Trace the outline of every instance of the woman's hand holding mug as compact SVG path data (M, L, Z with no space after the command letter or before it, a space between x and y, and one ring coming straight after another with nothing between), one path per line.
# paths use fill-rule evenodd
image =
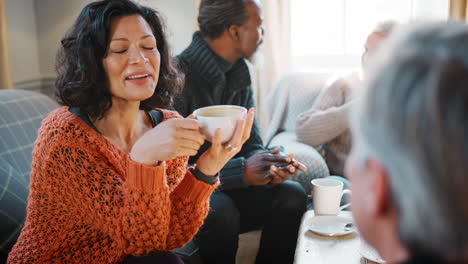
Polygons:
M244 118L238 121L232 138L227 142L223 144L221 138L221 130L218 128L215 132L212 140L212 144L210 148L200 156L196 163L196 167L203 173L210 176L216 175L225 165L232 158L241 150L243 144L248 140L254 120L254 110L252 107Z
M204 142L205 138L200 132L200 128L199 124L196 120L188 118L174 118L163 122L144 134L134 145L130 153L130 158L134 161L151 166L157 165L158 161L170 160L182 156L191 156L196 155L200 147Z

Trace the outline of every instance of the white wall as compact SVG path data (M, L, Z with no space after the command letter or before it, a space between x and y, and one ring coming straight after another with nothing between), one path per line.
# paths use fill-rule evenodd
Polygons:
M40 58L40 71L43 77L55 76L55 70L54 66L55 60L55 56L60 44L60 40L73 23L81 10L87 3L92 2L91 0L36 0L36 9L38 40ZM144 0L138 2L158 10L165 16L168 29L169 40L172 46L173 53L177 54L187 46L190 42L193 31L195 27L195 5L194 1L188 0Z
M167 33L172 49L173 54L178 54L190 44L195 27L196 21L195 15L196 11L196 4L194 0L141 0L140 3L144 5L148 6L161 12L164 16L167 28Z
M50 80L56 76L55 69L55 57L60 44L60 40L71 26L75 20L82 8L93 0L6 0L9 45L13 82L26 82L32 80L36 80L35 86L41 80ZM164 15L167 27L167 31L173 54L179 54L190 42L195 26L195 1L189 0L139 0L138 2L158 10Z
M13 84L24 83L35 79L40 78L40 74L38 49L34 5L34 0L5 0L6 8L9 52Z
M56 76L55 71L55 57L59 47L60 47L60 40L73 23L81 10L91 0L35 0L35 9L38 38L39 62L41 75L43 78L47 78Z

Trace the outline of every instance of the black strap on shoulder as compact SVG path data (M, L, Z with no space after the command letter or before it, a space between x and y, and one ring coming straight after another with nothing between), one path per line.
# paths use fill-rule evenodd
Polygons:
M89 118L87 114L83 113L79 107L71 107L69 110L70 112L78 117L84 122L88 125L94 130L98 133L101 134L101 133L94 125Z
M79 107L73 107L68 110L72 113L77 116L94 130L100 134L102 134L100 132L89 119L88 115L84 114ZM160 111L156 110L152 110L146 113L150 116L150 117L152 121L152 126L154 127L158 125L163 119L163 113Z
M148 114L150 117L152 121L153 127L157 126L163 119L163 113L161 111L157 110L152 110L148 112Z

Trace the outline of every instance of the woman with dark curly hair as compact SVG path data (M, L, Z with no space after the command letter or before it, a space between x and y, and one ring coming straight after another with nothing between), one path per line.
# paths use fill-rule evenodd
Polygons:
M196 154L204 140L196 120L181 118L176 112L164 110L171 107L173 97L180 89L183 79L172 64L159 14L155 11L127 0L105 0L88 4L82 11L72 28L63 39L57 62L58 75L56 96L64 106L52 112L43 122L34 148L27 219L20 236L9 257L9 263L145 263L181 263L180 259L169 251L183 245L191 239L201 225L208 211L209 197L218 184L217 173L239 150L250 134L254 113L250 111L245 120L240 121L233 137L228 143L233 148L226 148L221 144L219 130L215 134L211 148L200 157L194 167L187 168L188 156Z

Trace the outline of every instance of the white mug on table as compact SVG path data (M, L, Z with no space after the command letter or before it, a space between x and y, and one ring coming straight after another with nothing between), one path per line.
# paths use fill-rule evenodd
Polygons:
M347 194L351 195L351 190L347 189L343 190L343 182L333 179L320 178L322 179L315 179L311 181L312 185L312 196L314 208L315 215L337 215L342 210L350 206L352 203L348 203L340 207L340 203L343 195Z

